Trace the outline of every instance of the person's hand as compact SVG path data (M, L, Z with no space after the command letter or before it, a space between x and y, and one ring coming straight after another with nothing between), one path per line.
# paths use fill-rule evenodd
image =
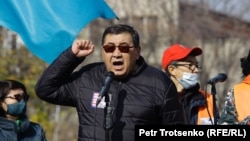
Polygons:
M79 58L85 57L93 53L94 51L94 45L91 41L85 40L75 40L73 43L71 48L73 53Z

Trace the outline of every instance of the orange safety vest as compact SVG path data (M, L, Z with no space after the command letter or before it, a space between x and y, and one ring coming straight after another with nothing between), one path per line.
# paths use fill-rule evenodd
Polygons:
M211 122L214 122L214 118L213 105L213 98L212 94L206 92L200 89L200 91L199 89L200 94L204 95L207 103L207 106L199 107L198 110L198 118L197 125L200 125L211 124L209 125L213 124ZM212 121L211 120L212 118Z
M235 104L236 110L238 114L238 120L239 122L243 120L245 120L243 119L250 115L250 110L249 106L250 98L250 75L249 75L240 83L235 85L234 88L234 92Z

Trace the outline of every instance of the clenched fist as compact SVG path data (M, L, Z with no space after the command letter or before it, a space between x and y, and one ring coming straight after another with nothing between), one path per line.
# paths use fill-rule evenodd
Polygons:
M85 40L75 40L73 43L72 48L71 46L72 51L78 58L82 58L87 56L93 53L94 51L94 45L91 41Z

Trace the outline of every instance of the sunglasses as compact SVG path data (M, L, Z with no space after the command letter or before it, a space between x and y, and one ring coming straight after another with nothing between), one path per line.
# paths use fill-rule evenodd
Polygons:
M18 101L18 102L22 100L23 98L26 102L28 100L29 96L30 95L24 94L15 94L14 97L10 96L4 97L7 98L14 99Z
M119 50L121 53L127 53L131 50L129 49L134 47L135 46L123 45L116 46L114 45L107 45L103 46L103 47L106 53L113 53L115 50L117 46Z

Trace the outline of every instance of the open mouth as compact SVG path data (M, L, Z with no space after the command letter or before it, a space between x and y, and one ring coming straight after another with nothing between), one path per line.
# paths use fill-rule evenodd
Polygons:
M123 62L121 61L114 61L113 64L115 66L119 66L123 65Z

